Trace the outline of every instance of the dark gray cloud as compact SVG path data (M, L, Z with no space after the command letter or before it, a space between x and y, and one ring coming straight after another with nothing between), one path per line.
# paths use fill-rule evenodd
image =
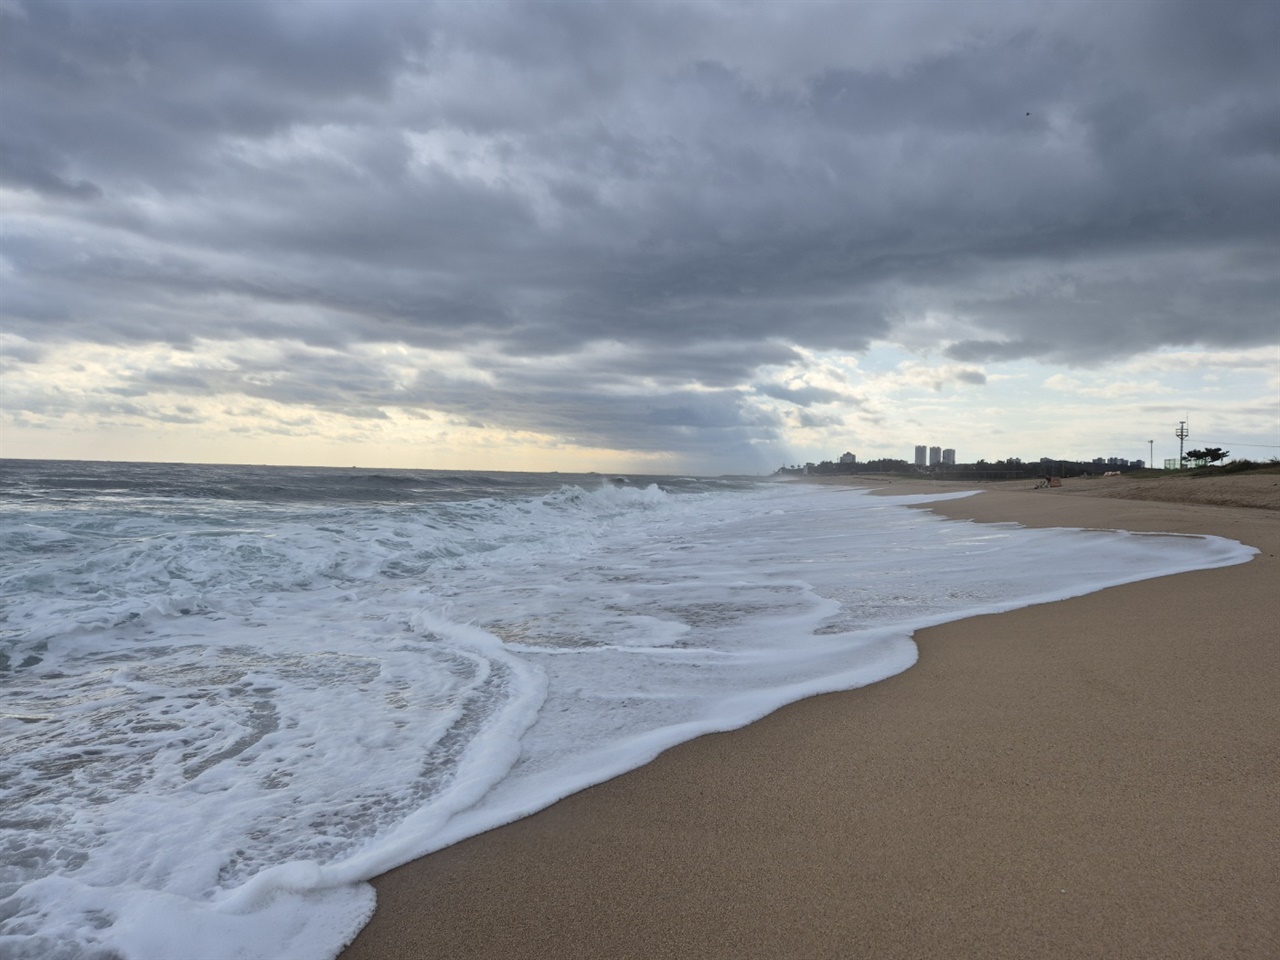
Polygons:
M1042 340L997 341L993 340L964 340L949 345L944 352L950 358L967 362L979 362L1017 360L1044 354L1049 348L1049 343Z
M761 369L795 361L797 348L861 352L927 313L956 320L935 330L936 348L967 364L1030 359L1091 365L1163 346L1243 347L1276 342L1280 276L1280 9L1275 2L868 4L625 3L419 4L365 2L9 2L0 11L0 184L19 192L2 237L4 328L32 342L173 343L256 337L329 347L384 342L467 352L496 379L487 389L420 382L414 402L517 428L554 429L607 446L655 449L773 435L740 400ZM305 356L288 402L378 409L384 395ZM765 386L759 392L802 408L827 399L820 389ZM547 359L546 379L528 373L527 358ZM556 358L579 358L571 379ZM602 403L600 387L628 384Z
M756 386L758 392L767 396L786 401L797 406L806 408L815 403L819 404L848 399L842 394L833 390L815 387L790 388L782 385L772 384L760 384Z

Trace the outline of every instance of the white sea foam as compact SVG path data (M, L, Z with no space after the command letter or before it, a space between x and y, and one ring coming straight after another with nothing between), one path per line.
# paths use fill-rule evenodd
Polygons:
M655 486L567 487L545 496L352 505L183 500L127 505L99 500L10 511L0 531L14 547L0 569L7 656L1 759L6 820L0 842L0 953L7 957L321 957L334 955L370 916L374 895L364 880L400 862L541 808L563 795L642 764L667 747L702 733L739 726L806 695L861 686L910 667L917 654L910 633L924 625L1056 599L1142 578L1246 561L1253 550L1228 540L953 523L903 506L927 497L869 497L860 491L777 485L675 496Z

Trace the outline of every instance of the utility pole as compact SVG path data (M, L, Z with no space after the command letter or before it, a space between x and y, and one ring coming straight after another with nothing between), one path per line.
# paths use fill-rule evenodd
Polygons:
M1179 426L1175 433L1178 438L1180 443L1179 448L1179 455L1178 468L1182 470L1184 465L1183 454L1183 448L1185 439L1189 436L1189 431L1186 425L1187 421L1180 421Z
M1149 440L1149 456L1147 465L1148 469L1154 469L1154 463L1153 448L1154 440Z

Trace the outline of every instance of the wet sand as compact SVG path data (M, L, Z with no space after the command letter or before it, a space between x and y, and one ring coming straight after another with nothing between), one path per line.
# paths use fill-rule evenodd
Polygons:
M957 519L1224 535L1261 549L1249 564L1125 585L1079 598L932 628L916 635L922 653L916 667L876 685L795 703L742 730L700 738L672 749L645 767L581 792L531 817L453 846L377 878L378 913L342 957L351 960L407 958L1100 958L1267 958L1280 956L1280 505L1280 476L1245 474L1191 487L1191 477L1152 481L1143 500L1122 480L1068 481L1063 488L1033 491L1031 483L979 484L982 495L936 505L936 511ZM886 493L923 489L887 482Z

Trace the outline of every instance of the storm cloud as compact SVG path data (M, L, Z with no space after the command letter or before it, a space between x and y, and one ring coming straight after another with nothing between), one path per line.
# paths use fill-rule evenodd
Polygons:
M226 352L216 370L142 368L114 388L236 395L372 418L389 406L625 450L719 449L735 460L782 440L786 408L807 424L840 422L824 405L855 393L767 376L826 351L858 356L879 342L976 366L1026 360L1088 368L1162 348L1251 348L1280 340L1280 6L1273 2L794 4L687 3L67 2L0 3L0 186L6 188L0 267L4 329L19 360L67 343L205 350L210 343L277 343L271 363ZM465 367L391 377L356 349L382 344L465 359ZM987 371L968 367L956 379L981 388Z

